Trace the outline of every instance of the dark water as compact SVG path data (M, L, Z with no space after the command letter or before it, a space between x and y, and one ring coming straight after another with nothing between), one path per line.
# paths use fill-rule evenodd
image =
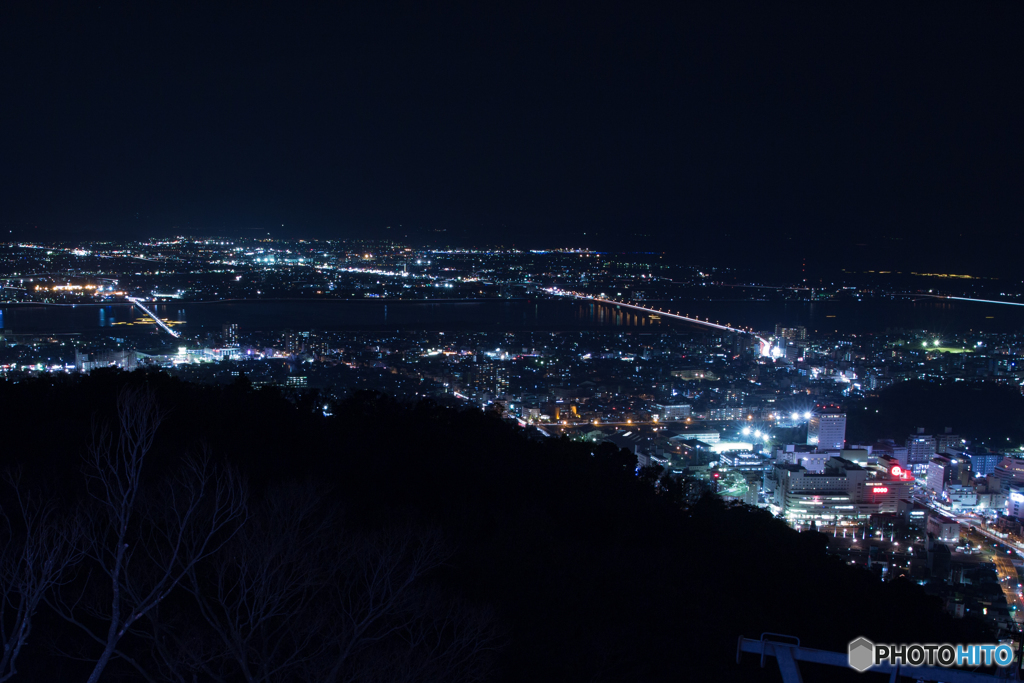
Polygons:
M568 330L626 328L643 330L692 329L689 325L663 319L659 321L618 307L568 300L524 299L432 302L400 301L263 301L166 304L155 307L161 318L182 323L177 327L188 334L219 329L224 322L237 323L242 331L292 329L349 330ZM1006 332L1024 331L1024 307L966 302L892 300L812 302L705 301L680 304L653 302L648 305L733 325L771 331L776 324L806 326L810 331L883 332L889 329L925 329L939 334L971 331ZM0 325L7 333L32 334L111 331L126 335L151 333L153 327L146 316L131 305L46 306L21 304L0 306Z

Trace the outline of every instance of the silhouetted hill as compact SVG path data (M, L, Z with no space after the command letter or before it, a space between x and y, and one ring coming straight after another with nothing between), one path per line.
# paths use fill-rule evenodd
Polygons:
M897 383L881 392L878 396L867 400L849 412L847 439L848 443L867 443L879 438L892 438L901 443L919 427L925 428L927 433L941 433L946 426L952 428L953 432L969 439L985 438L988 446L1000 448L1021 443L1024 439L1024 398L1016 386L986 383L948 382L914 380Z
M918 586L899 581L885 584L825 553L824 538L813 532L797 533L763 511L709 498L686 510L633 474L634 458L613 448L553 439L535 440L490 412L452 410L426 402L407 406L377 394L358 394L332 407L333 417L323 417L323 403L315 395L293 404L271 389L252 390L244 380L230 387L192 385L158 374L96 372L85 378L49 378L0 386L0 414L4 415L3 461L25 465L27 480L61 491L65 500L75 500L81 463L92 425L111 419L119 388L126 383L150 386L166 417L157 435L147 476L157 482L187 453L206 449L216 461L234 463L249 481L254 500L272 499L286 482L310 483L340 509L344 528L366 534L399 524L439 530L452 554L425 579L444 593L492 611L500 642L490 680L556 680L563 681L780 680L774 665L762 672L753 657L738 666L735 661L736 637L772 632L796 635L807 646L841 651L860 634L878 642L977 642L986 638L976 622L950 620ZM24 672L50 672L42 646L25 655ZM40 626L32 644L43 641L47 634ZM827 671L829 681L847 672Z

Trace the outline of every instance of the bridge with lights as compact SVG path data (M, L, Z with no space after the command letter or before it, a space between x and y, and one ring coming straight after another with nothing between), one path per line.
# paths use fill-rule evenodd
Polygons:
M771 343L766 339L755 334L751 328L737 328L712 322L706 319L687 316L677 312L672 312L639 305L635 303L595 296L568 290L553 287L544 290L550 294L557 296L564 296L627 308L636 311L644 313L682 321L717 330L752 336L758 340L760 356L769 356L771 352Z
M128 301L137 306L147 315L154 320L159 327L175 338L179 338L182 334L173 330L169 326L147 307L142 302L140 299L133 297L126 297Z

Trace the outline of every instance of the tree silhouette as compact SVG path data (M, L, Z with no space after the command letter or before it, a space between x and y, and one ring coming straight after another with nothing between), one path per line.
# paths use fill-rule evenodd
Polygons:
M32 492L22 491L20 473L10 472L4 477L10 485L11 502L0 510L0 518L3 522L0 555L0 637L4 648L0 659L0 682L9 680L18 673L17 661L31 633L37 609L47 594L69 580L69 571L82 560L81 530L75 519L62 515L54 503L41 501Z
M114 654L138 667L134 659L119 650L119 644L133 626L165 600L199 561L218 550L231 536L245 517L246 499L243 484L231 470L213 467L208 457L184 459L177 471L155 491L143 491L143 468L163 417L151 390L125 388L117 400L118 430L116 437L107 426L98 426L84 462L90 505L84 512L83 547L90 571L79 581L59 586L47 602L65 621L78 627L100 647L87 683L97 683Z

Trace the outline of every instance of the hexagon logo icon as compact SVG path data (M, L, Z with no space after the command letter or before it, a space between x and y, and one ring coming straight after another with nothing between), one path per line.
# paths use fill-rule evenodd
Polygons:
M874 644L862 636L855 640L850 642L848 648L848 658L849 666L859 672L864 672L874 664Z

